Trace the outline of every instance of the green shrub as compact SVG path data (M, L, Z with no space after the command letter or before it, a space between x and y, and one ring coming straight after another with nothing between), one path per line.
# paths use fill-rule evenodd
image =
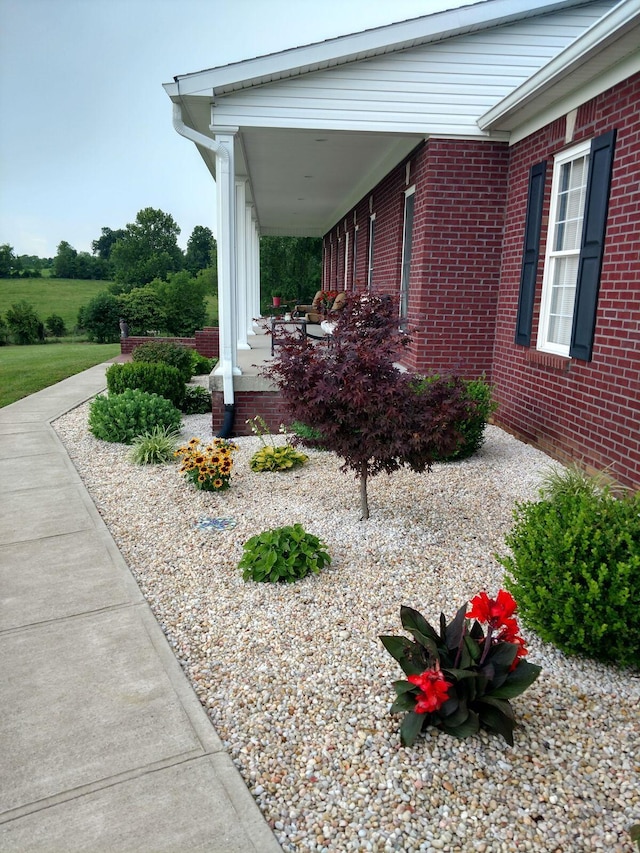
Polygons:
M315 443L322 439L322 433L317 429L312 426L299 421L293 421L288 428L288 430L296 435L300 440L302 444L305 444L306 439L312 441L314 449L324 449Z
M274 582L285 581L291 583L303 578L310 572L318 573L325 564L330 564L331 559L320 539L312 534L308 534L300 524L268 530L249 539L244 545L244 553L238 567L243 571L243 579L261 582Z
M52 314L45 321L46 328L49 334L54 337L64 337L67 333L64 320L60 315Z
M181 422L181 413L164 397L134 389L128 389L122 393L108 396L100 395L91 402L89 414L89 430L96 437L105 441L131 444L137 436L150 432L155 426L163 426L169 429L179 429Z
M133 441L132 448L129 455L130 460L136 464L161 464L170 462L174 460L175 452L180 435L179 431L170 427L160 426L155 426L152 430L136 437Z
M178 408L182 407L185 394L185 384L178 369L166 363L157 363L132 362L121 364L113 364L106 370L107 388L110 394L119 394L128 389L137 389L165 397Z
M514 513L515 525L505 540L512 554L498 558L508 573L506 584L518 602L523 620L545 640L553 643L568 654L577 654L622 665L637 664L640 657L640 628L637 616L640 609L640 493L616 498L608 488L600 489L590 480L568 471L565 476L555 477L541 492L541 501L517 504Z
M25 345L33 344L44 340L44 325L39 318L33 306L25 300L21 300L20 302L12 304L6 313L6 323L16 344Z
M193 376L198 375L209 375L217 362L217 358L209 358L200 354L193 348L190 352L192 361L191 368L191 372Z
M459 445L452 453L437 457L437 461L450 461L468 458L478 451L484 440L484 430L490 417L497 405L492 399L491 387L483 378L473 380L463 380L463 392L468 405L466 418L456 423L456 429L461 433L462 439ZM440 378L437 374L427 377L416 377L415 389L417 393L421 393L431 384Z
M184 414L204 414L212 412L211 394L209 390L200 386L186 386L184 398L181 408Z
M190 348L169 342L155 341L148 341L135 348L132 355L133 362L150 362L154 363L161 362L177 368L185 382L189 381L192 375L192 357Z

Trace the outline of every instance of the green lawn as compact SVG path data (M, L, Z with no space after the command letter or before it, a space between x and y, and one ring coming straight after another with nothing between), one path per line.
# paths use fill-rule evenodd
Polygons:
M49 343L29 346L8 346L0 347L0 408L95 365L112 359L120 354L120 345L116 343L103 345L88 343Z
M21 278L17 279L0 279L0 315L4 316L12 304L25 300L31 303L42 322L55 313L63 318L68 333L72 332L77 323L78 311L80 307L86 304L99 293L108 289L109 282L103 281L43 278Z

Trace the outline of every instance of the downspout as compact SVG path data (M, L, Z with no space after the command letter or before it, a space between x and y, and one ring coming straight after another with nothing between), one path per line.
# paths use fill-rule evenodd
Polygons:
M214 152L215 155L225 161L229 167L229 153L225 147L209 137L185 125L182 118L182 109L179 103L173 102L173 127L179 134L193 142ZM222 369L224 408L225 413L222 427L218 437L228 437L232 432L235 403L233 380L233 368L230 359L222 358Z

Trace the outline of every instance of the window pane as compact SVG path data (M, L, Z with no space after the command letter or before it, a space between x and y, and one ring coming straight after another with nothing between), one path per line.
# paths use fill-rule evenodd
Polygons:
M570 341L578 266L578 256L572 256L553 259L553 269L549 317L549 327L548 340L554 344L569 345Z
M575 160L565 164L561 168L556 215L555 235L553 251L579 250L585 199L588 159L588 154Z

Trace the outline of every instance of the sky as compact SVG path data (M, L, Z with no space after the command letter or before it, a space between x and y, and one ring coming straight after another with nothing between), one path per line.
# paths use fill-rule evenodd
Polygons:
M173 131L171 103L162 86L173 77L467 4L473 0L0 0L0 106L2 117L0 139L0 244L8 243L18 255L54 256L62 239L79 251L91 251L91 242L100 237L102 227L125 228L145 206L171 213L181 230L179 242L183 250L196 224L215 229L215 184L193 144Z

